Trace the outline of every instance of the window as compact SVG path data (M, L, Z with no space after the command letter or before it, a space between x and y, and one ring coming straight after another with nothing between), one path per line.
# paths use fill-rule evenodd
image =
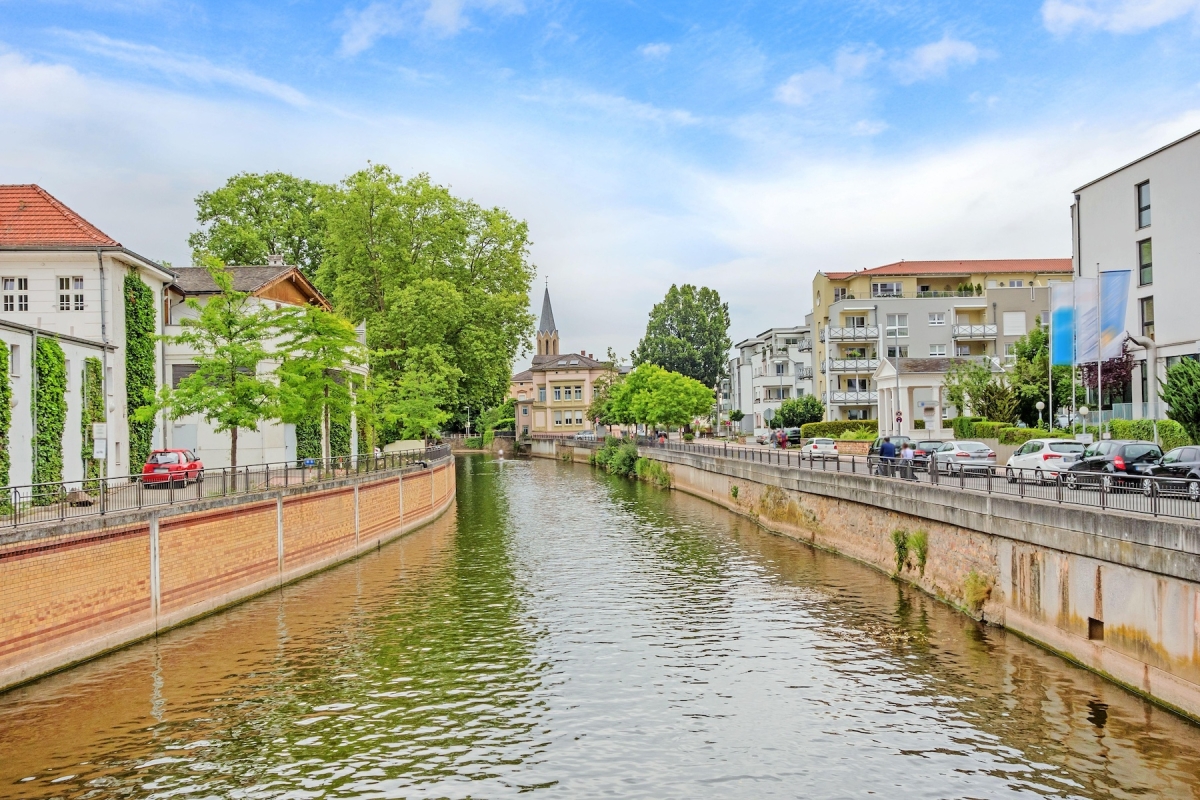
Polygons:
M841 301L847 299L848 293L848 289L845 287L835 287L833 290L833 298L834 302Z
M923 294L931 291L931 285L918 285L918 292Z
M28 291L28 278L6 278L1 280L3 291L3 311L8 312L29 310Z
M998 288L1000 283L996 280L987 280L987 288L989 289Z
M775 376L781 376L785 374L786 364L783 362L778 362L774 364L775 368Z
M844 347L842 351L843 358L850 359L862 359L867 358L867 351L865 347Z
M1005 363L1011 365L1016 363L1016 356L1015 343L1009 343L1005 345Z
M177 389L182 381L197 372L198 366L193 363L187 364L171 364L171 385L172 389Z
M898 357L902 358L907 358L909 354L907 345L903 345L897 346L893 345L887 347L887 358L894 358Z
M1007 285L1011 288L1020 288L1024 286L1024 281L1019 279L1014 280L1010 280Z
M73 298L73 304L74 310L80 311L84 310L83 277L72 277L72 287L74 291Z
M557 426L562 426L562 411L554 411L553 414L553 424Z
M785 345L794 345L798 344L798 339L792 338L785 338L784 341Z
M592 391L592 399L599 397L600 391L599 387L593 386ZM728 391L728 387L726 387L726 391Z
M554 401L561 401L561 387L554 387L553 391Z
M930 326L944 326L946 323L946 317L945 312L929 312L928 319Z
M1026 320L1026 312L1022 311L1017 311L1013 312L1003 312L1002 318L1003 334L1006 336L1023 336L1027 333Z
M1142 335L1152 339L1154 338L1154 302L1153 297L1146 297L1139 300L1141 323Z
M529 411L528 406L522 406L522 416L527 416Z
M538 398L539 402L546 403L546 391L545 387L539 387L538 392Z
M1150 183L1147 181L1136 186L1136 193L1138 228L1148 227L1151 223L1151 210Z
M946 344L931 344L929 347L929 355L932 357L945 357L947 353Z
M956 356L961 357L967 357L971 356L970 344L961 344L956 346Z
M60 277L58 280L58 309L61 311L67 311L71 310L71 297L72 279L68 277Z
M866 316L857 316L853 315L844 317L845 327L856 328L862 328L866 327Z
M581 386L575 386L574 389L574 399L578 400L582 400L582 394L583 390Z
M878 283L872 283L872 297L895 297L902 296L902 282L880 282Z
M847 391L855 392L860 391L868 391L869 378L846 378L845 381Z
M575 425L583 425L583 414L582 410L575 410Z
M1152 284L1153 280L1152 261L1152 244L1150 239L1138 242L1139 285L1145 286Z
M10 378L20 377L20 346L13 343L10 347L9 371Z
M887 326L886 337L906 337L909 335L908 324L908 314L886 314Z

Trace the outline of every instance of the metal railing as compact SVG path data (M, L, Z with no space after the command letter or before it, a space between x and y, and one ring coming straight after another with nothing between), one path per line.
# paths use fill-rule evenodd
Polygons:
M829 393L829 399L830 403L843 404L873 404L878 402L878 391L834 391Z
M829 369L833 372L852 372L859 373L872 372L879 367L880 360L876 358L844 358L840 359L828 359ZM821 370L824 374L826 370L826 361L821 361Z
M873 456L823 455L807 456L802 445L785 449L769 447L668 442L664 444L643 437L638 443L644 446L801 469L852 473L894 481L920 482L951 491L1005 495L1069 505L1127 512L1148 516L1200 520L1200 480L1183 477L1161 477L1064 470L1055 471L1049 466L1030 469L1019 469L998 465L933 462L937 468L931 469L929 460L902 462L899 458L886 460Z
M879 326L866 326L844 327L827 326L821 330L821 341L836 340L874 340L879 338Z
M994 324L971 324L967 325L953 325L952 337L956 339L979 339L996 338L998 334L998 327Z
M197 470L10 486L0 489L0 529L66 521L79 518L176 505L203 500L306 485L334 479L394 470L417 464L425 464L451 456L449 446L444 444L405 452L302 460L221 468L204 468Z

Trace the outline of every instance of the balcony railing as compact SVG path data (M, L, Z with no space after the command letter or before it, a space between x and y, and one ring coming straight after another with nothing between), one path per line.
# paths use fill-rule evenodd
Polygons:
M862 359L853 358L851 359L832 359L828 361L829 369L833 372L845 372L860 373L873 372L879 365L879 359L862 358ZM822 362L821 366L822 372L826 372L826 362Z
M800 340L796 346L800 352L808 352L812 350L813 346L813 340L806 338Z
M848 294L834 297L833 303L845 301L864 300L868 298L881 299L913 299L936 298L957 298L982 297L984 296L973 291L944 291L940 290L936 291L905 292L878 291L861 293L862 297L857 297L856 294Z
M980 325L957 325L953 326L952 336L956 339L995 339L998 334L998 327L994 324L982 324Z
M878 402L878 391L835 391L830 393L830 402L834 404L855 405L870 404L874 404Z
M879 339L879 326L845 327L828 326L821 331L821 341L849 340L862 341Z
M802 367L798 366L796 370L796 377L799 379L809 379L813 377L813 367Z

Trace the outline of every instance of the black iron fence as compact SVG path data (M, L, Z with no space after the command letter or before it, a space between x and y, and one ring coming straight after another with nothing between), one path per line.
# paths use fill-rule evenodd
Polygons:
M426 448L378 455L348 456L221 468L212 468L63 482L11 486L0 489L0 528L12 528L148 508L168 506L211 498L225 497L276 489L294 487L340 478L397 470L416 465L425 465L450 456L450 447L444 444Z
M639 445L674 451L700 454L798 469L832 471L873 476L887 480L923 482L946 490L997 494L1155 516L1200 520L1200 480L1178 477L1157 477L1118 473L1053 470L1050 466L1034 469L1015 469L1004 465L891 460L870 456L825 454L804 450L803 444L794 448L780 449L729 444L660 443L655 439L639 438Z

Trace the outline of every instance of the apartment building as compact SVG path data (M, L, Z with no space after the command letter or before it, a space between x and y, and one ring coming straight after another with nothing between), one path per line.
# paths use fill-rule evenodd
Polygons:
M1073 265L1077 276L1095 278L1100 271L1128 270L1132 271L1126 317L1126 332L1155 342L1158 381L1165 380L1166 368L1184 358L1194 358L1200 354L1200 317L1195 306L1197 297L1195 268L1200 249L1200 153L1200 130L1169 144L1076 189L1072 209L1073 235ZM1140 345L1132 349L1137 363L1132 382L1125 393L1132 406L1124 416L1149 419L1156 411L1161 419L1166 415L1166 405L1153 402L1155 394L1147 365L1147 348Z
M742 411L744 415L740 430L744 433L761 433L769 426L764 413L769 409L778 410L783 401L814 393L813 346L811 320L811 314L805 325L773 328L735 344L738 354L729 363L730 387L732 407Z
M879 413L879 390L875 376L882 359L932 359L981 358L999 367L1014 359L1013 344L1041 317L1048 317L1048 285L1073 278L1070 258L900 262L853 272L818 272L813 281L815 389L825 404L827 419L874 419ZM958 411L938 405L940 415L949 416Z

